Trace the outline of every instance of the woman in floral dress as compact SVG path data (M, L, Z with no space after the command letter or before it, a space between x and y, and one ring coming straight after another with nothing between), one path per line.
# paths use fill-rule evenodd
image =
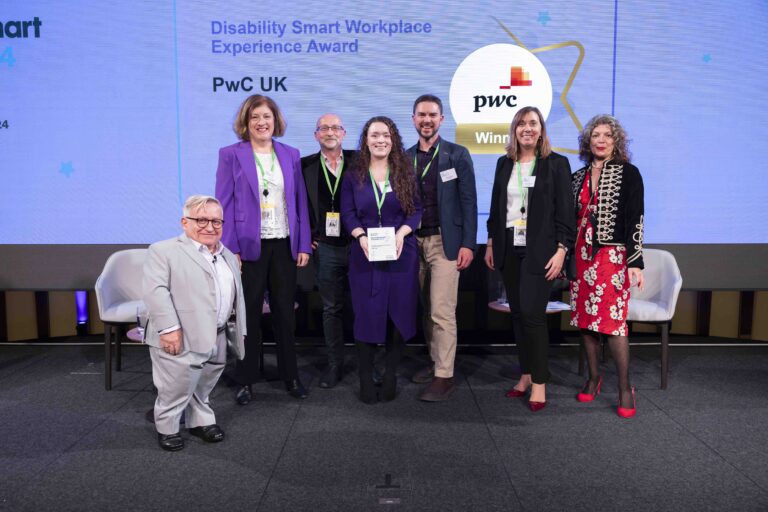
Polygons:
M631 285L643 288L643 266L642 249L643 227L643 181L638 169L630 163L626 133L617 120L610 115L599 115L589 121L579 138L580 157L586 166L573 174L572 180L577 216L577 235L575 249L576 279L571 282L572 325L580 327L589 367L589 379L577 397L580 402L591 402L600 393L602 378L599 373L598 358L600 335L606 335L616 365L619 383L618 415L628 419L636 414L634 391L629 382L629 346L626 319Z

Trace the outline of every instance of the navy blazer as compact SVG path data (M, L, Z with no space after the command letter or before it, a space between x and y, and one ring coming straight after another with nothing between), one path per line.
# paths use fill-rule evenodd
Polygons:
M474 252L476 248L477 222L477 199L475 177L471 156L465 147L448 141L440 137L439 142L440 146L435 169L440 172L454 168L458 178L444 182L438 174L437 181L437 191L440 225L443 248L446 258L450 260L457 260L460 247L468 248ZM417 155L418 143L407 150L410 160Z

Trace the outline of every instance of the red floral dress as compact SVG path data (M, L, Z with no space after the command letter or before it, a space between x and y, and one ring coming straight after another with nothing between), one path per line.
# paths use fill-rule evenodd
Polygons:
M578 204L582 205L578 214L577 238L575 243L576 279L570 284L571 318L571 325L584 329L610 335L627 336L626 316L628 307L630 282L626 262L626 248L622 246L603 246L596 250L592 244L593 236L592 227L585 212L590 206L590 196L589 175L587 175L580 192ZM594 197L592 203L597 203Z

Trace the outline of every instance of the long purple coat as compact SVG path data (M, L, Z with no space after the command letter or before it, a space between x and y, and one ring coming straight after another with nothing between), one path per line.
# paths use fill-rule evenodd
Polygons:
M349 260L349 277L354 315L354 339L367 343L382 344L386 341L387 315L391 318L395 326L406 341L416 334L416 324L418 293L418 257L415 236L410 235L405 238L403 249L398 260L390 262L369 262L358 242L352 242ZM342 183L341 202L341 214L344 227L350 232L357 228L378 227L378 211L370 179L366 178L361 184L354 171L346 172ZM382 226L398 228L406 223L414 232L421 220L422 211L417 187L414 187L416 210L410 216L406 216L394 192L387 193L382 208Z
M261 216L260 203L261 191L253 151L250 142L240 142L220 149L215 188L215 196L222 203L225 223L223 228L222 243L235 254L239 254L242 260L255 261L260 258L261 238ZM311 254L311 237L306 192L297 149L273 140L273 146L283 174L291 251L295 261L299 252Z

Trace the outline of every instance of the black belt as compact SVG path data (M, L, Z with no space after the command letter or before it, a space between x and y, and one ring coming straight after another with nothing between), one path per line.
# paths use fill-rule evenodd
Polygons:
M416 230L416 235L420 237L434 236L440 234L440 227L426 227L424 228L420 228Z

